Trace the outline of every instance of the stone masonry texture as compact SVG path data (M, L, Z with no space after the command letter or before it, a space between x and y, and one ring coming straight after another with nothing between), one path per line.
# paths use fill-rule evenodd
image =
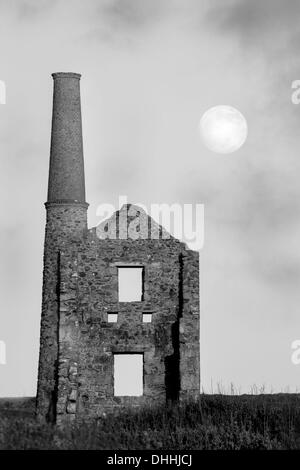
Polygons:
M40 418L59 423L97 418L105 413L127 406L136 407L146 404L155 404L196 398L200 392L199 321L199 253L188 249L185 244L172 237L165 238L165 232L160 226L156 239L150 238L152 219L141 209L135 211L135 215L127 216L132 205L125 205L116 214L117 225L116 236L112 238L107 227L107 237L99 237L99 227L87 230L87 206L85 198L79 86L79 74L54 74L54 97L51 148L45 240L40 351L37 398L37 414ZM114 354L143 354L143 396L114 396ZM118 271L119 267L139 267L143 269L143 295L141 301L119 302L118 293ZM126 218L126 233L130 234L130 226L134 223L136 237L120 238L119 221L125 212ZM118 323L108 323L107 318L108 313L118 313ZM142 323L142 313L152 313L152 323ZM56 81L62 82L59 94L56 88ZM147 226L146 234L138 228ZM57 111L60 118L54 116Z
M80 75L71 73L57 73L53 75L54 82L53 105L52 127L50 160L48 190L48 202L58 201L77 202L85 202L85 190L82 135L81 107L80 100Z

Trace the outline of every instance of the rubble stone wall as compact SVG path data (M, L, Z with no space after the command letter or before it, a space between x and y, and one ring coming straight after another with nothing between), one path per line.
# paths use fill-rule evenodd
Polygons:
M199 254L185 249L184 245L175 239L165 240L100 240L92 234L84 241L74 241L64 246L60 255L59 344L57 422L98 417L105 412L128 405L137 406L147 403L163 403L168 399L178 399L198 396L199 389ZM142 397L124 397L114 396L114 355L118 353L142 353L144 364L144 391ZM141 302L118 302L118 266L138 266L144 268L144 296ZM118 312L118 323L107 323L107 314ZM152 313L152 323L142 323L142 312Z

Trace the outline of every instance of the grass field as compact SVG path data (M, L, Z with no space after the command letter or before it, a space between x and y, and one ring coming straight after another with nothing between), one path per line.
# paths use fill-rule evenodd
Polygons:
M53 425L37 423L34 418L34 399L0 399L0 449L101 449L112 450L168 449L172 450L207 449L300 449L300 394L275 394L273 395L243 395L237 396L215 395L201 395L198 403L187 403L177 406L146 408L136 411L125 410L117 416L110 415L92 424L85 424L58 429Z

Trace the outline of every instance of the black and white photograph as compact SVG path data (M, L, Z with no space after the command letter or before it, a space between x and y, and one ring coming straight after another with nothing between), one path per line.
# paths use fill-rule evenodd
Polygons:
M203 456L255 454L270 456L276 451L300 451L300 0L0 0L0 165L2 212L0 223L0 451L46 451L49 457L63 450L74 456L96 450L100 468L199 468Z

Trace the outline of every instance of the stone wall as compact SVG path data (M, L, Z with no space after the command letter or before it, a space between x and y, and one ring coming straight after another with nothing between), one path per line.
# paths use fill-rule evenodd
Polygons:
M180 371L180 376L181 380L180 387L180 399L183 400L187 398L194 398L198 397L200 388L200 358L199 337L200 333L199 310L199 253L191 250L183 251L181 256L182 270L182 303L181 314L179 319Z
M187 250L177 239L161 240L100 240L91 232L86 239L73 241L64 245L60 255L59 347L58 380L57 422L93 418L113 409L127 405L138 406L144 403L163 403L168 399L193 397L199 394L199 270L198 253ZM114 397L113 368L114 353L144 353L144 394L140 397ZM133 264L144 267L144 299L140 302L118 302L118 265ZM119 312L118 323L107 323L108 312ZM142 323L142 312L152 312L152 323Z
M71 204L47 203L47 215L45 236L44 253L43 288L41 325L40 338L40 349L38 379L37 396L37 415L41 417L45 417L54 422L56 413L56 400L57 378L58 363L57 362L58 355L59 293L60 259L59 250L63 247L65 242L76 235L82 238L83 234L87 227L87 204Z

